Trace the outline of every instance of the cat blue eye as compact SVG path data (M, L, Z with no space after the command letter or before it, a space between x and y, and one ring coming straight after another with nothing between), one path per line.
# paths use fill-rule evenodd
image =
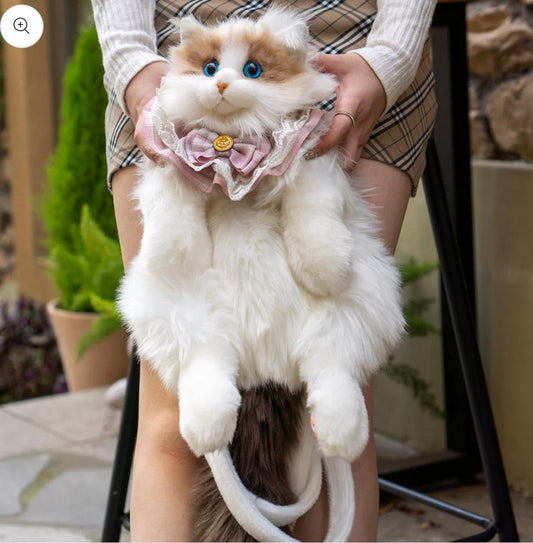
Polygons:
M246 77L253 78L257 78L261 75L262 71L261 65L258 63L253 61L249 61L244 65L243 72Z
M219 65L218 62L213 60L213 61L208 62L204 67L204 74L209 77L211 77L215 75L218 70Z

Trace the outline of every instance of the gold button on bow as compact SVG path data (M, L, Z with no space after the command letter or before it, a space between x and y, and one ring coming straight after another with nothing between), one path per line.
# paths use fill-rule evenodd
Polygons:
M228 135L219 135L213 142L213 146L215 150L221 152L225 151L229 151L233 146L234 142L232 137Z

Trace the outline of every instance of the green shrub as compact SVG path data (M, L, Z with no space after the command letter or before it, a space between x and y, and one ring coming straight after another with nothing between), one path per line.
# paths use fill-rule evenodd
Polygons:
M438 405L430 383L426 382L420 375L420 371L406 364L395 362L393 356L383 371L389 378L401 384L409 389L421 408L438 418L445 418L445 414ZM403 311L406 322L406 331L410 337L421 337L440 332L438 328L424 317L425 311L435 302L434 298L415 298L405 301L403 305ZM418 263L412 257L409 261L399 266L403 286L415 282L436 270L439 265L432 263Z
M89 206L83 206L80 222L77 226L80 235L75 251L69 251L60 245L52 249L50 257L50 269L62 294L62 307L72 311L87 312L98 311L93 302L93 296L107 300L114 300L115 292L123 272L120 249L118 241L106 235L90 215Z
M42 210L48 236L46 241L49 251L49 272L60 294L60 308L81 312L101 312L102 316L81 340L78 349L78 357L89 347L120 327L120 320L114 306L114 298L123 270L112 199L106 186L105 134L104 122L107 97L103 84L104 70L95 27L82 30L76 43L73 56L67 66L64 77L62 102L57 146L48 166L48 183L44 194Z
M105 234L116 239L117 235L112 199L105 185L106 174L104 120L107 98L103 83L104 74L101 53L95 28L82 30L76 44L73 56L66 68L63 83L63 92L57 145L48 167L48 184L44 197L43 215L48 235L47 243L51 251L59 246L68 251L77 251L79 243L79 224L83 204L89 204L92 214Z

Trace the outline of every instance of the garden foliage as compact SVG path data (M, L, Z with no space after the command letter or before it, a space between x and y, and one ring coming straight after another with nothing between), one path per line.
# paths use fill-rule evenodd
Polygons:
M104 69L96 31L93 27L82 31L76 43L73 56L67 66L64 77L60 122L57 146L48 166L48 183L43 200L43 216L48 235L49 265L50 275L60 293L60 305L62 309L80 312L100 312L103 307L107 309L80 344L79 354L120 327L120 320L114 308L114 298L123 270L111 195L106 186L106 166L104 121L107 97L103 84Z
M61 246L67 250L76 250L79 237L79 226L82 206L86 203L90 205L92 215L96 218L103 232L112 237L117 237L112 200L105 184L106 176L105 143L104 120L107 97L103 84L104 73L101 54L95 28L90 28L82 31L77 41L72 59L68 62L63 81L63 90L57 146L48 166L48 184L44 199L44 218L49 237L47 242L51 248Z
M438 418L444 418L445 414L438 405L430 384L421 377L420 371L406 364L396 363L393 356L383 372L390 378L408 388L421 407L423 409ZM410 337L420 337L439 333L439 329L424 316L425 311L435 302L433 298L420 297L407 300L403 305L403 311L406 322L406 331ZM412 258L406 263L399 266L403 286L416 281L436 270L439 265L432 263L418 263Z
M44 306L22 296L10 309L6 302L0 306L0 404L13 401L17 401L58 392L64 392L66 387L56 343Z

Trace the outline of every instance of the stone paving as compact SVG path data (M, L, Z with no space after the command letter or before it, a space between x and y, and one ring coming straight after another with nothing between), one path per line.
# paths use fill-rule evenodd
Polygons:
M119 413L105 405L105 388L9 404L0 409L0 541L54 541L98 541L100 537L119 422ZM439 541L448 540L474 533L475 529L457 520L410 502L395 500L382 505L379 527L379 540L384 541ZM477 512L492 516L485 486L481 483L442 491L435 495L454 503L465 506ZM533 501L514 491L513 499L522 541L533 541ZM403 456L413 453L407 448L378 435L378 448L383 454ZM122 540L127 542L129 534L123 533Z
M9 404L0 409L0 518L0 541L97 541L100 537L120 416L118 412L107 407L104 400L105 388Z

